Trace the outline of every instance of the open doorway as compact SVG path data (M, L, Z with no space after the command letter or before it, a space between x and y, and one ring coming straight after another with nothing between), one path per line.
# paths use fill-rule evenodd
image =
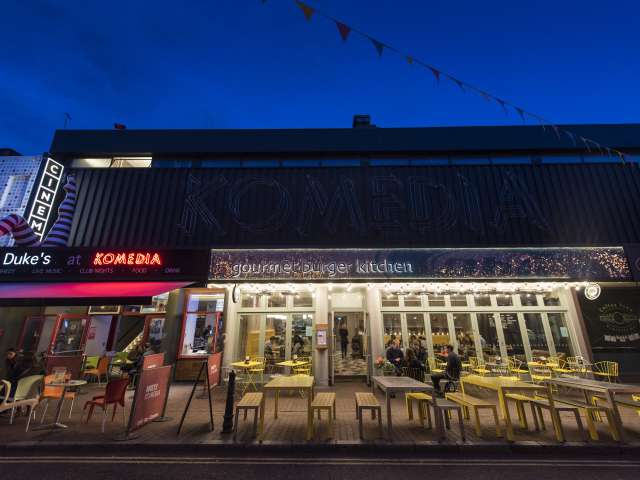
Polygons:
M365 313L360 311L333 312L333 359L334 377L367 377L368 345L368 333L366 328Z

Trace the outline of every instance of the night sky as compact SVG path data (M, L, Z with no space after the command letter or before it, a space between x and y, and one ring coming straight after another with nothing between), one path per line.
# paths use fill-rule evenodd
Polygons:
M131 128L259 128L350 127L353 113L369 113L380 127L500 124L521 123L516 113L507 118L499 107L443 81L438 85L430 72L387 52L380 59L370 42L354 34L343 45L335 25L317 15L309 24L292 0L223 0L143 1L0 0L0 147L12 147L24 154L36 154L48 150L54 130L63 126L65 111L73 117L68 128L112 128L115 121ZM484 89L559 123L620 123L640 121L639 79L640 75L640 3L635 0L598 1L594 0L477 1L465 0L318 0L309 2L358 29Z

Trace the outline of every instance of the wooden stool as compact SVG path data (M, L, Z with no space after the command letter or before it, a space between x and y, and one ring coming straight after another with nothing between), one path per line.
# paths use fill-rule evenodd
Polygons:
M406 407L409 420L413 420L413 402L418 401L418 408L419 420L422 426L424 426L424 419L427 418L428 428L432 428L432 420L429 405L432 400L432 396L428 394L419 392L411 392L405 394Z
M334 438L335 434L336 406L335 404L336 400L336 394L333 392L323 392L316 395L312 402L309 420L307 440L311 439L314 433L314 414L317 410L318 419L321 420L321 411L326 410L328 414L330 433L329 438Z
M462 411L462 407L458 404L450 400L435 399L434 397L433 407L439 439L444 441L445 435L445 427L450 430L450 419L451 411L456 411L457 413L462 441L466 441Z
M378 424L380 436L381 438L383 436L382 427L381 410L381 406L373 393L369 392L355 392L356 404L356 417L359 422L359 433L361 440L363 437L363 429L362 414L365 409L371 410L372 419L376 419L376 413L378 417Z
M243 410L245 420L247 417L248 410L254 410L253 435L259 439L263 431L264 425L264 408L265 400L263 392L253 392L245 394L236 407L234 430L234 441L236 438L240 411ZM258 416L260 421L258 426Z
M502 437L497 408L495 404L486 400L461 393L447 393L446 398L462 406L463 407L466 418L469 418L469 408L473 409L474 413L475 427L475 431L478 436L481 436L481 427L479 415L479 410L484 408L492 411L496 427L496 437Z

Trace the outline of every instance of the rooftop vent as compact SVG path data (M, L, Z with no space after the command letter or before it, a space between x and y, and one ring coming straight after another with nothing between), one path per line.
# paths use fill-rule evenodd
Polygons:
M371 116L367 114L357 114L353 116L353 121L352 128L374 128L377 126L371 123Z

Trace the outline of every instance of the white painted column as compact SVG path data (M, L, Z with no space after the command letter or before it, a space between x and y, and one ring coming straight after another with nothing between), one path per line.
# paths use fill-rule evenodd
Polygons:
M575 351L575 355L581 356L588 361L593 361L593 356L587 340L587 334L584 322L579 313L578 307L575 305L574 296L571 290L563 288L559 290L559 295L562 305L567 306L567 317L566 321L569 332L571 342ZM582 293L576 292L576 296Z
M314 327L314 335L312 344L313 352L313 371L317 386L329 386L329 348L316 349L315 334L315 325L320 324L329 324L328 297L328 289L326 285L318 285L315 289L315 304ZM327 341L331 341L328 329L327 334Z
M240 339L238 338L239 332L239 320L237 314L239 303L233 303L230 292L228 290L226 297L227 301L225 307L225 326L224 330L226 334L223 358L223 366L228 367L236 359L237 349Z
M369 333L371 340L371 356L373 363L378 356L384 356L383 324L382 322L380 289L377 285L372 288L367 290L366 300L365 306L368 313L369 323Z

